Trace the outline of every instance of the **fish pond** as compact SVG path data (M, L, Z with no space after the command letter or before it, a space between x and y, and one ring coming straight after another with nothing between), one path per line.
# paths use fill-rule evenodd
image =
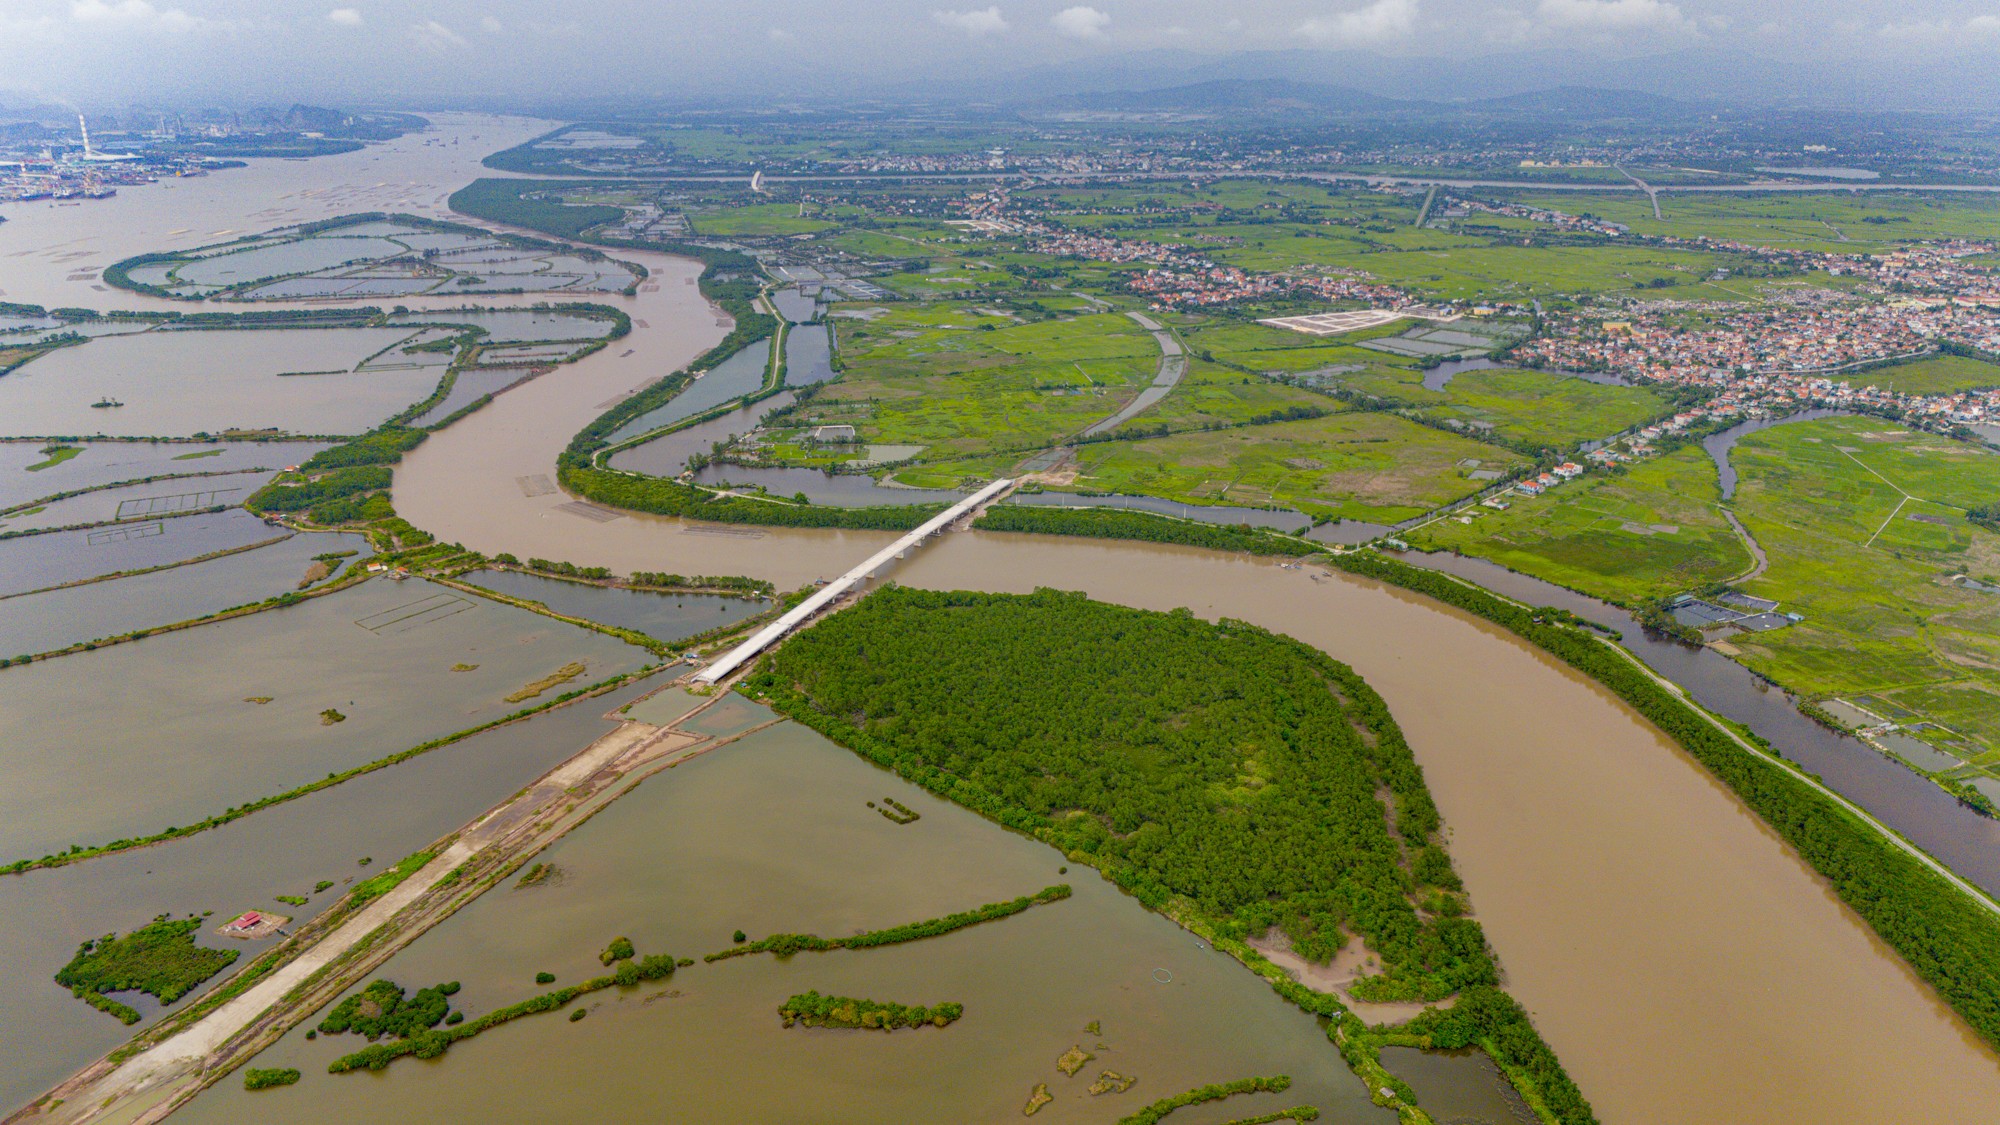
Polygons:
M660 1121L1016 1121L1039 1085L1053 1098L1035 1115L1042 1121L1103 1123L1197 1086L1260 1075L1289 1074L1291 1089L1176 1112L1199 1125L1310 1103L1325 1122L1389 1124L1312 1017L1292 1008L1253 975L1079 865L1065 873L1061 854L933 797L789 722L760 731L648 780L539 856L561 874L537 886L496 888L393 957L375 974L412 988L460 980L454 1003L473 1017L547 990L537 972L569 985L604 972L597 955L614 937L628 936L641 955L667 953L696 962L657 982L595 993L570 1004L590 1019L549 1012L498 1026L432 1060L402 1059L378 1073L327 1074L328 1063L363 1044L351 1035L306 1037L303 1024L257 1058L257 1066L299 1067L307 1077L278 1096L246 1094L240 1081L217 1084L180 1112L186 1122L302 1122L391 1114L458 1120L627 1120L635 1103ZM869 949L701 961L731 946L731 932L851 934L1006 901L1061 882L1074 887L1073 897L935 938ZM784 1027L777 1008L805 991L914 1004L962 1003L964 1016L947 1027L877 1033ZM1122 1092L1089 1093L1107 1071L1136 1080ZM1071 1076L1055 1065L1073 1047L1093 1057ZM900 825L881 813L891 798L919 815Z
M0 862L162 831L494 719L648 662L645 650L544 616L415 580L377 580L293 606L0 671Z

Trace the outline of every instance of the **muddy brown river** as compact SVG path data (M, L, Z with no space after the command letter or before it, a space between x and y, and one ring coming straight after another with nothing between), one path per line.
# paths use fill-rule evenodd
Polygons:
M1928 1112L1945 1119L1978 1120L2000 1097L2000 1061L1760 822L1674 745L1595 685L1489 625L1392 588L1188 549L987 533L948 535L900 566L894 580L933 587L1023 591L1046 584L1132 605L1241 618L1296 636L1353 665L1380 690L1404 725L1443 810L1473 899L1508 974L1508 980L1606 1121L1619 1123L1901 1121ZM687 287L670 284L634 299L653 330L634 333L631 358L613 349L512 392L423 446L397 471L396 506L419 524L466 545L627 569L754 574L787 586L840 573L889 537L881 534L707 527L672 519L577 514L564 495L527 496L518 478L552 473L556 451L615 394L689 359L721 334Z
M901 566L895 579L924 586L1008 590L1056 586L1127 604L1241 618L1294 635L1355 666L1384 696L1407 731L1446 819L1456 857L1508 980L1607 1123L1985 1121L2000 1103L2000 1063L1754 816L1658 733L1593 684L1486 624L1393 589L1245 559L1170 547L969 533L945 536ZM694 288L692 262L633 254L656 274L637 296L617 299L635 318L634 334L592 357L512 390L419 448L396 473L398 511L445 541L616 569L757 575L789 587L840 573L889 539L885 534L717 527L592 510L551 489L556 452L612 399L683 365L726 331ZM52 305L145 308L156 303L67 280L80 267L360 208L438 213L447 192L481 173L478 156L536 133L537 123L440 116L440 129L350 156L303 162L267 161L193 182L133 190L98 206L12 211L0 232L0 296Z

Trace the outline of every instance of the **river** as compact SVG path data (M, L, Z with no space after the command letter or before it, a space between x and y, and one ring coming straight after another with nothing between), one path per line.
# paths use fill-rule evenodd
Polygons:
M1925 1110L1975 1119L2000 1091L1997 1061L1777 838L1694 763L1601 689L1490 626L1393 589L1187 549L973 532L945 537L898 569L896 579L926 586L1018 590L1051 584L1130 604L1244 618L1304 639L1355 665L1384 695L1405 726L1441 804L1472 895L1516 991L1607 1120L1626 1122L1853 1120L1898 1121ZM445 538L592 565L705 572L742 569L786 585L842 571L888 535L762 529L756 539L707 534L681 521L628 516L602 524L551 510L560 497L525 498L510 478L547 467L601 397L640 375L595 356L510 394L420 448L397 473L397 507ZM716 337L713 319L695 312L682 319L692 338L637 337L657 355L692 357ZM645 308L647 319L666 324L669 310Z
M1771 832L1693 762L1600 688L1492 626L1392 588L1193 549L984 533L947 535L899 569L896 579L926 586L1020 591L1050 584L1133 605L1243 618L1296 636L1355 666L1385 697L1404 726L1446 818L1455 856L1514 991L1607 1121L1623 1123L1982 1120L2000 1100L1997 1061ZM473 547L630 570L751 574L791 587L839 573L891 538L883 533L717 527L591 510L548 488L558 450L612 398L687 363L726 331L694 289L695 264L658 255L629 254L656 272L637 295L616 299L634 318L635 332L616 346L509 391L414 451L396 472L397 510L437 536ZM50 247L64 222L104 261L366 205L433 210L451 188L481 173L474 154L419 138L298 166L272 161L196 183L219 199L197 208L199 233L168 237L190 221L145 203L153 189L0 227L0 245ZM141 306L143 298L93 293L41 253L7 261L9 298L52 304ZM534 123L457 125L488 149L535 132ZM412 188L362 187L368 167L397 161ZM318 182L349 183L348 195L304 196Z

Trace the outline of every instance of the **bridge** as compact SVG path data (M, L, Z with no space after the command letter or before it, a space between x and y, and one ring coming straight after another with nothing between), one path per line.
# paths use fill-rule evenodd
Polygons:
M946 528L954 521L1003 494L1015 484L1014 480L1003 478L994 481L924 523L817 591L790 611L693 676L696 683L715 684L724 679L840 597L873 576L876 571Z

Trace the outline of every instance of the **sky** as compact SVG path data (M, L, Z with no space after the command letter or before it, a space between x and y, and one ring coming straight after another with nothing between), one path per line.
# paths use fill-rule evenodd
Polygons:
M1234 0L994 0L562 0L0 0L0 91L15 103L27 98L89 106L312 100L384 104L438 97L508 99L635 93L688 98L709 89L793 88L810 76L845 85L973 76L1160 48L1211 54L1291 48L1417 56L1569 49L1613 58L1721 46L1784 60L1856 58L1891 66L1955 58L1986 64L2000 60L2000 0Z

